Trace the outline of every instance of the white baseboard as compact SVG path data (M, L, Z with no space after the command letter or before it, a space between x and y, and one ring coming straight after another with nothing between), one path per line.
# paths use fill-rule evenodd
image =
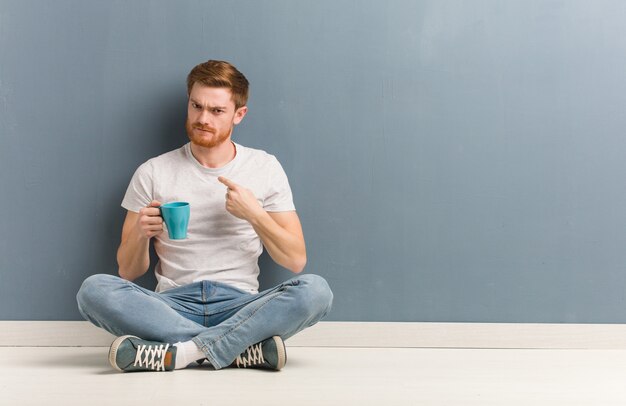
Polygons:
M415 348L483 348L572 349L626 349L626 325L616 324L553 324L501 323L427 323L365 322L321 322L286 341L289 346L303 347L392 347ZM85 321L0 321L0 346L109 346L115 337Z

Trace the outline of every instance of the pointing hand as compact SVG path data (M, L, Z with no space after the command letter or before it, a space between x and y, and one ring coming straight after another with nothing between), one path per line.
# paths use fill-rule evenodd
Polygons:
M227 187L225 208L228 212L237 217L251 222L255 217L265 212L251 190L248 189L224 177L220 176L217 180Z

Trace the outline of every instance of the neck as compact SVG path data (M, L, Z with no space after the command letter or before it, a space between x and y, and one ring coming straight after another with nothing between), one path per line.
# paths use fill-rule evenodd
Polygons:
M192 142L190 145L191 147L191 151L194 157L202 166L213 169L223 167L235 158L236 150L234 143L229 138L220 144L214 147L208 148L197 145Z

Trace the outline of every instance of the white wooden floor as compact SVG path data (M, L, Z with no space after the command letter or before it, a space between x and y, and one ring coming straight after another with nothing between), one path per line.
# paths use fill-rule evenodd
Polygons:
M182 405L421 405L626 405L626 350L563 350L355 348L288 347L288 363L281 372L228 369L218 371L205 367L165 373L117 373L110 368L107 359L108 347L0 347L1 370L0 375L0 405Z

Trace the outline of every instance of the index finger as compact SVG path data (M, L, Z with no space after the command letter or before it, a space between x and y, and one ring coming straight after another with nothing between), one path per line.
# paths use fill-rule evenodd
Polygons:
M219 178L218 176L218 181L225 185L230 189L236 189L240 186L239 185L232 181L222 176L220 176Z
M140 209L140 214L145 215L150 215L155 216L160 214L160 209L158 208L162 205L161 204L160 202L156 200L152 200L150 204L147 206Z
M158 216L160 215L160 211L159 207L155 207L149 206L148 207L144 207L140 209L139 214L142 215L154 216Z

